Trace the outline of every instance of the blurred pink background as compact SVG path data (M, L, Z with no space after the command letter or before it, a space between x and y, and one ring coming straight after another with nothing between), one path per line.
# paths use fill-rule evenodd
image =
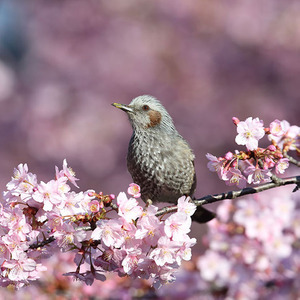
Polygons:
M232 190L207 169L205 154L224 155L228 150L243 149L234 143L236 131L231 119L234 115L242 120L250 116L264 120L266 126L275 119L286 119L292 124L299 125L300 65L300 2L291 0L214 1L178 0L150 1L126 0L111 1L99 0L47 0L33 1L0 0L0 186L2 191L12 175L14 167L21 163L28 163L30 171L37 174L39 180L47 181L53 178L55 165L61 168L64 157L77 174L81 190L92 189L110 194L126 191L131 179L126 166L127 147L132 131L125 114L111 106L112 102L128 103L137 95L150 94L161 100L173 118L179 132L188 140L196 155L195 163L198 179L197 197ZM197 236L199 243L193 249L193 253L201 250L201 234L206 226L193 224L192 237Z
M234 142L236 130L230 119L235 116L243 120L250 115L264 120L266 126L275 119L286 119L292 124L297 124L299 120L300 72L300 2L291 0L241 1L194 1L190 0L142 1L135 0L105 1L80 0L50 1L0 1L0 166L1 170L0 183L1 191L9 180L15 167L21 162L28 163L31 172L38 174L40 180L48 181L54 177L54 165L61 167L64 157L77 174L81 190L91 188L108 194L126 190L131 179L126 167L127 146L131 135L131 128L125 114L111 106L112 102L129 103L133 97L143 94L151 94L161 100L173 118L179 132L188 140L195 152L198 181L197 196L231 190L206 168L206 152L221 156L230 150L241 149Z

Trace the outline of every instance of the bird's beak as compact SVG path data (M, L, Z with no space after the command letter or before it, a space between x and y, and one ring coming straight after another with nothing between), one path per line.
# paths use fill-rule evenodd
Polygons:
M124 104L116 103L112 103L113 106L122 110L126 112L134 113L134 109L133 111L132 107L129 106Z

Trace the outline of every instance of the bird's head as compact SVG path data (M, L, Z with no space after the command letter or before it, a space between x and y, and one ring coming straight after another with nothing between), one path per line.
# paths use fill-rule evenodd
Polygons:
M176 131L171 117L162 104L155 98L148 95L144 95L134 98L129 105L114 103L112 105L126 112L128 116L133 128L135 131L156 130L163 130L172 132Z

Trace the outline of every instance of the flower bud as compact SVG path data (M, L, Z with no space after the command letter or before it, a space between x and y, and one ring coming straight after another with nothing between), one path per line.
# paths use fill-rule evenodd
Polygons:
M276 147L274 145L270 145L266 148L269 150L273 152L277 151L276 150Z
M233 153L231 152L227 152L225 155L225 159L227 160L231 160L233 157Z
M233 116L232 120L235 125L237 125L240 121L238 118L234 117Z

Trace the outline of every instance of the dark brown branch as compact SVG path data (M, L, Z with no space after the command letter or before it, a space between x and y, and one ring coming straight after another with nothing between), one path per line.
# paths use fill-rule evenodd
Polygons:
M50 237L47 239L46 239L43 241L32 244L31 244L29 248L32 249L36 249L44 246L53 242L56 239L52 236Z
M292 184L296 184L296 188L293 190L295 191L299 188L300 184L300 176L294 176L296 177L284 178L279 180L279 181L267 183L256 187L248 187L238 191L232 191L224 193L213 195L208 195L193 201L196 205L196 206L200 206L220 201L227 199L235 199L239 197L251 194L257 193L277 187ZM156 214L156 216L160 216L169 213L177 211L177 206L173 206L171 207L166 207L159 210Z

